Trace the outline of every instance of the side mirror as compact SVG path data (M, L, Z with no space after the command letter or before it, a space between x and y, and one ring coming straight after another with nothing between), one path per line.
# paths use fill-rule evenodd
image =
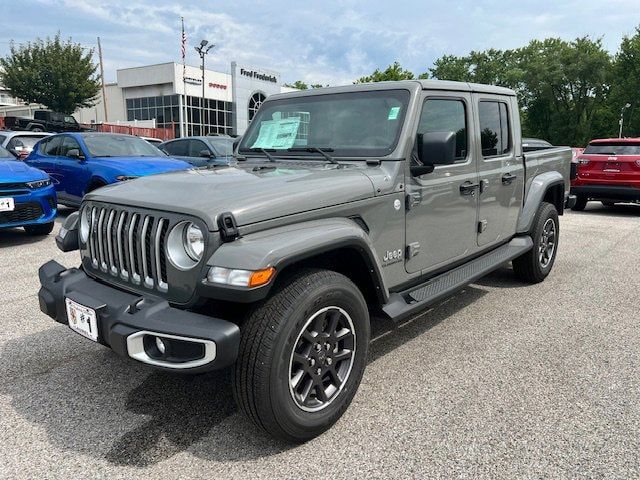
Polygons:
M418 135L418 154L420 159L424 165L447 165L455 163L456 139L456 133L451 131L443 132L431 132Z
M84 159L84 155L82 155L79 149L70 149L67 153L66 157L73 158L79 160L80 160Z
M206 149L204 149L200 151L200 157L209 158L215 158L215 156L213 153Z

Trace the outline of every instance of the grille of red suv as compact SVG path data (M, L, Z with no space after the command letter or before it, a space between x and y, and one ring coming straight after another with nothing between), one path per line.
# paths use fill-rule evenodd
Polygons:
M88 216L90 229L87 247L92 266L134 285L140 285L163 292L167 291L166 257L165 241L169 220L161 216L128 211L118 207L86 206L81 213Z

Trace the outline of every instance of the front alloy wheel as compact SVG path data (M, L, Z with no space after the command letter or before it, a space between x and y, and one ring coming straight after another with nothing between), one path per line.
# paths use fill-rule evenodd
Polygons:
M289 371L289 385L292 398L302 410L312 412L324 409L338 396L349 377L353 365L356 346L356 339L354 325L348 313L340 307L331 306L323 308L314 314L306 323L295 342L291 357Z

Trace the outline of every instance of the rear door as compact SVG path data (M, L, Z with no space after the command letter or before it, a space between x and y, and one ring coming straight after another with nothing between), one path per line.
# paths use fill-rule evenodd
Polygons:
M456 136L455 163L450 165L437 165L433 172L419 177L408 175L407 186L406 239L407 243L406 270L410 273L418 272L427 273L446 267L452 263L474 254L478 249L476 242L476 229L478 197L477 190L477 176L473 135L468 135L473 124L471 94L464 92L427 92L424 99L417 134L432 132L454 132Z
M515 232L518 215L522 203L524 174L523 158L516 156L514 118L512 108L515 103L511 97L482 94L474 94L476 109L476 134L479 140L477 154L478 158L479 198L477 233L477 246L484 247L506 241Z
M36 155L32 155L27 163L34 167L43 170L50 175L57 191L60 187L60 180L56 170L59 148L62 142L62 138L59 136L53 136L40 143Z

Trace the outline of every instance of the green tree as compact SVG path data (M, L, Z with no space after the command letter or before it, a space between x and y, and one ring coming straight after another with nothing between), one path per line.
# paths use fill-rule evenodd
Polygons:
M314 89L318 88L322 88L325 87L321 84L308 84L301 80L297 80L291 84L283 84L287 87L294 88L301 90Z
M624 114L624 136L640 136L640 27L637 27L634 35L624 37L619 50L614 60L611 90L609 105L609 115L608 124L617 126L621 108L627 103L631 103L631 107ZM616 129L613 136L618 136Z
M429 72L437 79L462 81L498 85L514 89L518 93L524 134L528 136L541 137L557 144L584 145L590 138L609 132L611 125L611 113L607 102L610 82L611 57L603 48L601 41L583 37L570 42L559 39L534 40L523 48L512 50L500 50L490 49L482 52L472 51L469 55L461 57L446 55L436 60Z
M54 38L40 39L18 46L12 44L9 55L0 59L0 82L16 96L27 102L43 104L52 110L70 114L80 107L94 106L100 87L99 76L96 72L98 67L92 61L93 49L86 52L80 44L72 43L71 39L62 42L59 32Z
M355 81L354 83L366 83L386 81L405 80L415 79L414 74L410 71L404 70L398 61L396 61L391 65L390 65L383 71L377 69L370 75L362 77Z

